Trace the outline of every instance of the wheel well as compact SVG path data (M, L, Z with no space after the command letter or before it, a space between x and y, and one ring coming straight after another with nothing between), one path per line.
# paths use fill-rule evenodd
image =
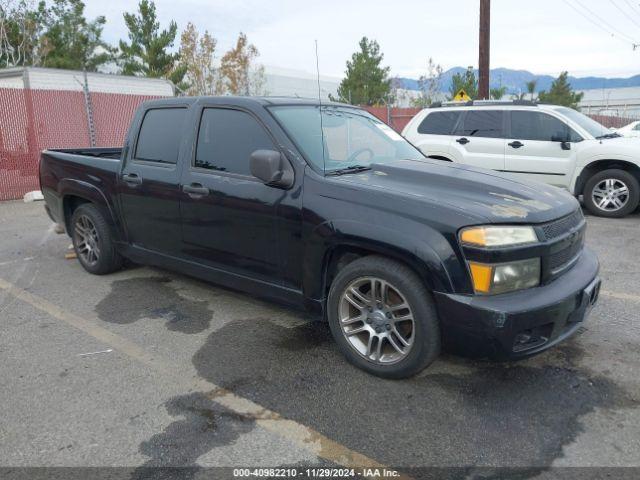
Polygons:
M428 158L440 160L450 162L452 162L452 160L446 157L438 155L429 155Z
M416 273L423 282L426 288L430 291L433 290L425 280L425 275L416 269L417 268L400 255L390 255L387 253L383 253L370 249L354 246L346 245L334 248L331 252L328 259L325 263L324 288L325 299L328 294L331 284L340 270L353 261L366 256L375 255L386 257L401 263Z
M583 190L589 178L598 172L601 171L614 168L624 170L634 175L640 184L640 167L630 162L618 160L598 160L585 167L577 179L575 189L576 195L583 194Z
M70 236L71 228L71 218L75 210L81 205L87 203L92 203L92 202L82 197L77 196L73 195L66 195L63 200L63 207L65 227L66 231Z

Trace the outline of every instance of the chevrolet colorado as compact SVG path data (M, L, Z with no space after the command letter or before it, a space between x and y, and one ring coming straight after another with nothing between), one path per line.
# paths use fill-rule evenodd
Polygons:
M140 106L122 149L44 150L40 164L40 180L48 214L70 234L80 263L89 273L106 274L122 267L123 259L170 269L296 307L327 321L339 348L352 363L374 374L392 379L411 376L431 363L444 346L466 353L516 359L540 352L574 334L597 299L600 284L597 258L584 244L586 223L576 200L567 192L551 186L518 182L492 171L431 160L366 111L344 104L279 98L203 97L154 100Z

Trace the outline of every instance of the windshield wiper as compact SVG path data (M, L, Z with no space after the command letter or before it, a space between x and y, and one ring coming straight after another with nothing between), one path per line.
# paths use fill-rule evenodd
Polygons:
M621 137L622 136L618 133L616 132L613 132L605 134L595 137L597 139L605 139Z
M371 167L362 165L354 165L346 167L330 171L325 174L335 176L346 174L356 173L364 171L371 170Z

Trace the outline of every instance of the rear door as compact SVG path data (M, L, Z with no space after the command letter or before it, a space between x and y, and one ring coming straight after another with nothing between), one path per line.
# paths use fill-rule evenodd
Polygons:
M427 156L449 158L450 145L452 141L455 128L461 115L461 110L448 110L443 111L430 111L417 127L417 131L408 139Z
M177 164L187 111L186 106L151 108L145 112L141 122L137 137L128 152L119 180L119 189L122 214L124 218L129 242L136 246L165 253L175 253L179 251L180 243L180 216L179 203L181 195L179 187L180 170Z
M465 111L457 127L450 146L450 152L455 162L462 163L478 167L496 170L504 170L506 116L504 111L483 107L477 109Z
M575 150L570 143L580 140L579 136L566 123L552 115L542 112L527 110L511 110L510 115L510 133L506 143L505 170L519 180L535 180L561 187L568 187L575 165ZM568 140L564 144L561 140Z
M272 138L260 121L251 113L242 109L212 105L204 105L199 114L199 126L195 146L189 165L185 165L182 180L181 209L182 221L183 255L206 265L272 282L279 277L277 233L277 207L286 194L283 190L267 186L250 173L249 161L251 153L258 149L278 150Z

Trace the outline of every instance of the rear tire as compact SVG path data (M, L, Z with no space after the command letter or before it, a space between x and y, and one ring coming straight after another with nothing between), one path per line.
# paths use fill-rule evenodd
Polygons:
M75 252L80 263L87 272L98 275L102 275L116 271L122 268L123 262L122 256L116 251L111 230L100 211L91 203L81 204L74 212L71 221L71 234Z
M377 256L368 256L353 261L339 271L331 286L327 302L327 314L330 328L340 350L352 364L376 376L394 379L406 378L419 372L433 362L440 352L440 327L433 299L421 280L410 268L394 260Z
M596 173L586 182L583 194L583 199L585 206L593 215L610 218L621 218L633 212L638 206L640 198L640 186L635 176L627 171L619 169L608 169Z

